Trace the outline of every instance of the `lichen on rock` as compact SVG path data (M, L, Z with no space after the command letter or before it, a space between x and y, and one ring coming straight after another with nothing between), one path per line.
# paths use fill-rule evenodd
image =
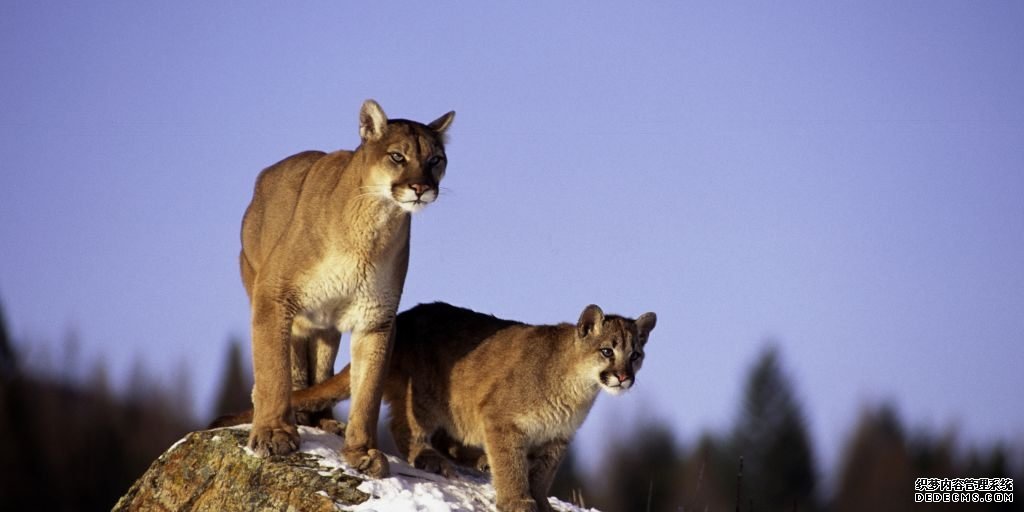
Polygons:
M360 504L370 497L356 488L364 481L341 470L323 466L316 455L302 452L264 458L257 457L245 447L249 430L229 428L192 433L161 455L114 506L113 511L159 510L166 511L217 511L290 510L335 512L340 506Z

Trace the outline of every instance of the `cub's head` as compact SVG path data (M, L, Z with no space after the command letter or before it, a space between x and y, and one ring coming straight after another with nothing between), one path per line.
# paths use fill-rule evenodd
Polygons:
M390 198L406 212L416 212L435 200L438 195L440 181L444 175L447 161L444 148L445 132L454 118L454 111L448 112L427 125L403 119L388 119L379 105L373 100L366 100L362 106L359 118L362 143L359 150L369 167L369 174L360 194Z
M614 315L605 315L599 306L591 305L585 308L578 321L576 331L577 341L583 349L586 371L591 371L603 389L612 394L619 394L631 388L636 380L636 375L643 363L645 346L649 335L656 323L656 315L652 312L645 313L635 320Z

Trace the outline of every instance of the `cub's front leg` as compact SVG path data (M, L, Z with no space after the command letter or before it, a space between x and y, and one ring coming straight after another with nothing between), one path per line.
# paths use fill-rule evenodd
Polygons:
M252 343L254 367L254 385L252 397L254 406L253 423L248 445L260 456L288 454L299 448L299 437L290 405L291 377L290 344L291 314L284 305L285 301L280 301L273 297L256 295L253 300L252 323Z
M537 504L539 512L552 512L548 498L549 492L559 466L568 446L568 440L562 439L558 439L548 442L535 449L529 460L530 470L529 468L530 492Z
M485 446L486 454L491 466L492 481L496 491L497 509L502 512L534 512L538 510L537 503L529 496L528 467L526 444L527 439L524 433L514 426L509 425L487 426L485 433Z
M393 338L393 318L389 322L371 329L354 331L352 335L350 369L352 398L351 396L349 419L345 434L345 443L342 454L347 463L376 478L382 478L389 475L389 467L386 457L376 447L375 438L381 403L384 379L386 375Z

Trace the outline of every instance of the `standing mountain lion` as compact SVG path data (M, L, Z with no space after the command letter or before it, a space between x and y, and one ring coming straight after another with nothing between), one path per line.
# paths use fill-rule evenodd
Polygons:
M450 462L430 443L435 434L445 433L454 442L465 447L483 447L493 478L499 511L551 511L547 498L555 472L573 435L584 420L601 389L615 395L631 388L643 361L645 344L656 323L656 314L647 312L634 320L604 313L597 305L585 307L577 323L535 326L506 320L441 303L420 305L397 316L395 347L384 382L383 396L391 409L390 429L401 454L415 467L451 475ZM351 367L346 367L337 375L317 385L294 393L291 400L298 411L321 410L349 397L352 387ZM249 421L248 414L218 419L213 426L225 426Z
M289 453L297 448L299 440L289 391L315 384L331 377L342 331L352 331L351 362L352 402L343 456L350 464L376 477L388 475L387 459L375 448L375 434L383 383L391 347L396 310L400 300L408 266L411 213L436 200L446 165L444 135L455 115L451 111L427 125L407 120L388 120L378 103L367 99L359 114L360 147L353 151L298 153L264 170L257 179L253 198L243 218L240 263L243 282L251 303L254 374L254 419L248 445L260 455Z

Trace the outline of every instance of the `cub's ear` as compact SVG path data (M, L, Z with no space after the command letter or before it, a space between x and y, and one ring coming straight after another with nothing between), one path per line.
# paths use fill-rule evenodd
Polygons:
M367 99L363 104L361 108L359 117L360 129L359 127L360 137L365 141L374 141L378 140L383 136L387 126L387 117L378 103L371 99Z
M600 307L596 305L588 305L583 311L577 323L577 330L579 338L583 338L591 334L600 334L604 318L604 314Z
M455 116L455 111L450 111L428 124L428 127L439 134L443 134L451 124Z
M652 312L648 312L643 314L636 319L635 323L638 329L639 337L642 344L646 344L649 334L655 327L657 319L656 314Z

